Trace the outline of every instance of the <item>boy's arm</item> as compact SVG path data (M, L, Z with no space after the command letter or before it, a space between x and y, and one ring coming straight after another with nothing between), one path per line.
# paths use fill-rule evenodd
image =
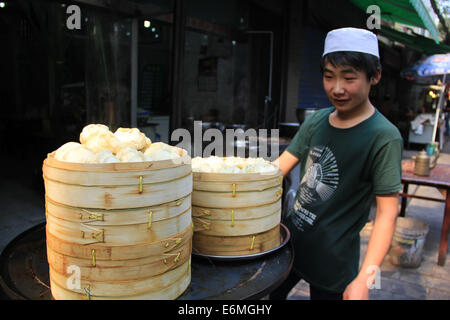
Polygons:
M299 159L290 153L286 150L274 161L272 162L275 164L279 167L282 172L282 175L285 176L294 168L299 161Z
M383 261L389 249L395 229L395 224L398 213L398 193L387 195L376 195L377 206L376 217L373 229L370 238L366 254L358 276L349 284L344 292L343 298L350 300L356 299L359 300L368 299L369 293L369 287L373 285L375 278L380 276L379 272L379 268Z

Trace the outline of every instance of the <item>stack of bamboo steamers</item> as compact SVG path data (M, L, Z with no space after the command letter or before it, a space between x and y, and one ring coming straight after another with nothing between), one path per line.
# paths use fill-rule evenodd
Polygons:
M215 256L241 256L254 254L267 251L280 245L280 230L282 183L282 175L280 170L261 158L253 158L245 159L232 157L226 158L210 157L208 158L194 158L192 162L194 183L194 188L192 196L192 212L195 229L193 241L193 250L198 253Z
M190 158L185 150L160 143L153 143L137 129L119 128L114 134L104 125L87 125L80 134L80 142L69 142L47 156L43 165L43 175L45 186L47 256L49 264L51 293L54 299L177 299L188 287L191 280L191 251L212 255L244 255L266 251L279 245L280 241L281 187L281 171L277 168L264 168L258 173L258 165L243 163L236 165L240 172L204 170L204 163Z
M190 283L190 265L192 237L191 201L192 186L191 159L184 150L157 143L153 144L136 129L119 129L113 134L106 126L90 125L84 128L80 136L80 143L69 142L48 156L43 165L43 173L46 195L46 217L47 253L49 265L51 291L54 299L174 299L183 293Z

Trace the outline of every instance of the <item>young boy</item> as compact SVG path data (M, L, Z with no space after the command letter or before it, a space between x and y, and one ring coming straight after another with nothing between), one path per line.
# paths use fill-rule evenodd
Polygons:
M352 28L343 28L331 31L327 34L321 65L324 89L333 107L320 110L307 118L286 150L276 161L285 176L300 160L301 164L301 182L295 198L294 205L284 223L290 230L295 252L295 258L293 270L284 283L270 295L271 299L285 299L290 290L302 279L309 283L311 299L368 299L370 286L374 283L376 273L390 247L398 211L398 193L401 189L401 158L403 142L399 131L369 101L370 88L379 82L381 75L377 37L367 30ZM359 268L360 239L359 234L367 221L374 195L377 203L376 217L363 265Z

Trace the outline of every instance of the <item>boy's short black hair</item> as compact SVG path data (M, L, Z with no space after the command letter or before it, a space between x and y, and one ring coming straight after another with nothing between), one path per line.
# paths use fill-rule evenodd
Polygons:
M340 66L350 66L354 68L359 71L365 72L369 81L379 71L377 70L381 70L381 66L379 58L373 55L365 53L360 52L346 51L338 51L329 53L322 57L320 66L322 74L323 73L325 65L328 62L335 67Z

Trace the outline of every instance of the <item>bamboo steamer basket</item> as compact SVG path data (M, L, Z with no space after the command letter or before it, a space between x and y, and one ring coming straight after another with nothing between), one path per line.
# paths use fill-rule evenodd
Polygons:
M50 266L50 283L53 297L58 300L78 300L85 299L108 300L116 299L125 300L150 299L155 300L168 300L181 295L190 284L190 260L179 267L162 274L157 277L153 277L137 280L108 282L104 281L99 282L93 285L92 282L81 281L81 285L79 290L68 290L66 283L69 278L53 271ZM102 295L107 292L107 295Z
M193 172L192 215L194 224L193 251L200 254L224 256L240 256L258 253L270 250L280 245L281 196L282 192L282 173L280 169L273 173L248 173L238 174Z
M150 162L126 163L88 164L71 163L59 161L54 158L54 152L44 161L43 169L46 195L55 202L69 206L89 208L112 209L145 207L164 203L185 197L191 192L192 177L189 157L185 154L181 159Z
M53 152L44 160L43 173L45 187L47 256L49 264L51 291L54 299L174 299L181 295L188 287L191 279L190 264L193 231L191 206L192 178L190 159L185 150L179 149L181 159L149 162L97 164L68 163L56 160Z
M195 251L207 255L226 256L240 256L249 255L270 250L280 245L280 224L278 224L273 229L257 234L249 236L210 236L199 233L195 233L194 240Z

